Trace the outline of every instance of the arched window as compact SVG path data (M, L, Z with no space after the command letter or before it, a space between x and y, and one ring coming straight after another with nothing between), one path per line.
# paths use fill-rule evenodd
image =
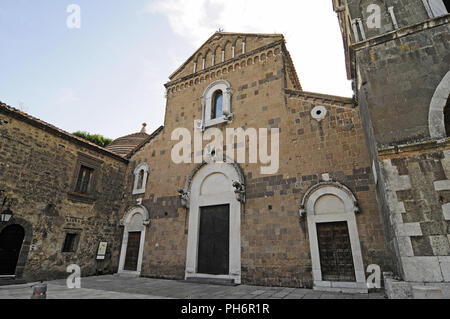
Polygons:
M223 114L223 94L221 90L217 90L213 95L213 101L212 106L211 119L213 119L220 118Z
M232 91L230 83L225 80L221 79L213 82L206 88L202 96L202 127L205 128L213 126L222 123L227 123L233 120L233 115L231 112L231 105Z
M139 171L138 181L138 185L143 185L144 177L144 171L143 169Z
M144 194L146 191L146 186L147 182L148 172L149 169L147 163L143 163L136 167L134 171L135 180L134 178L134 180L133 195L138 194Z

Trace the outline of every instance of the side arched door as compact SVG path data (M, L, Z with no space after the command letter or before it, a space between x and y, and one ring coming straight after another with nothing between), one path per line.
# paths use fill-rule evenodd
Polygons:
M11 225L4 228L0 234L0 276L15 275L17 262L18 262L20 252L24 238L25 234L24 228L19 225Z

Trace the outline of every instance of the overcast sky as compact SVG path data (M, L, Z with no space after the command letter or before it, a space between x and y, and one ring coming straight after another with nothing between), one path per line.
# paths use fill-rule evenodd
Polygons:
M343 46L336 15L332 9L331 0L158 0L0 0L0 100L69 132L82 130L115 138L139 131L143 122L148 122L148 132L163 124L165 107L164 88L163 84L168 81L168 76L175 70L205 41L220 28L227 32L266 33L283 33L304 90L335 95L351 96L351 85L346 79ZM67 10L68 4L78 4L81 9L81 29L68 29L66 22L68 15Z

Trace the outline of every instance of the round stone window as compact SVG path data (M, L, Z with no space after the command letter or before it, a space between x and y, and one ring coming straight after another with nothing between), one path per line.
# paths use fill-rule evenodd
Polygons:
M315 120L320 121L321 121L326 117L327 113L327 109L323 106L315 106L311 112L311 115Z

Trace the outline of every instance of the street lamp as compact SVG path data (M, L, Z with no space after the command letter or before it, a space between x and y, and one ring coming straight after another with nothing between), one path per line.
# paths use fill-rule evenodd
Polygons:
M5 210L1 213L0 218L0 222L5 223L9 222L12 216L13 216L13 213L9 208Z

